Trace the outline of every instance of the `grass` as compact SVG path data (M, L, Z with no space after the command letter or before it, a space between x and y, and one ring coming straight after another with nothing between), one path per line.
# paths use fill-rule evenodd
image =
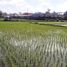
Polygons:
M67 46L67 27L53 26L47 24L56 24L56 22L52 23L54 22L44 22L44 24L37 23L37 24L33 21L29 22L31 21L24 21L26 22L20 21L22 22L18 21L20 22L13 21L15 22L10 21L9 23L9 21L5 22L6 21L0 21L0 67L66 67L67 61L66 63L67 59L67 52L66 54ZM63 22L59 23L59 24L63 23L61 24L66 24L66 22L61 23Z
M6 22L2 21L0 23L0 31L4 31L11 32L15 31L16 32L25 32L30 31L28 32L33 32L37 33L50 31L53 30L62 30L66 32L67 30L67 28L62 27L58 26L60 27L56 26L52 26L48 25L50 26L46 25L43 25L37 24L26 22L8 22L10 21ZM56 22L52 23L54 22L43 22L46 24L58 24ZM61 23L63 22L58 23L61 24L66 24L66 22Z

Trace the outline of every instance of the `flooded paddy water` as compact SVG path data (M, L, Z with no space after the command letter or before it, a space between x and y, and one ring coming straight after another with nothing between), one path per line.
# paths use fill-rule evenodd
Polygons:
M67 63L67 36L65 32L61 30L62 31L55 30L57 31L49 31L45 33L41 34L38 36L35 35L35 34L31 36L26 35L22 34L24 36L19 35L21 34L16 34L16 36L12 36L11 34L9 37L7 33L0 32L0 67L66 67ZM15 35L15 33L13 34Z

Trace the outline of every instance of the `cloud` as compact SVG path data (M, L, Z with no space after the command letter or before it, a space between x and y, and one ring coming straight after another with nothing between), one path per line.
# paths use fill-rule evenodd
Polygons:
M2 1L0 1L0 7L1 5L0 10L1 8L4 12L5 9L5 11L10 13L15 12L24 12L29 11L30 12L34 11L34 8L25 1L23 0L12 0L8 2L9 1L4 0Z
M67 11L67 1L64 2L60 4L59 3L58 10L59 11L63 12Z
M50 11L54 11L61 12L66 11L67 7L66 9L67 4L67 0L32 0L34 1L30 0L0 0L0 10L8 12L27 12L25 11L32 12L44 12L49 8L52 10Z

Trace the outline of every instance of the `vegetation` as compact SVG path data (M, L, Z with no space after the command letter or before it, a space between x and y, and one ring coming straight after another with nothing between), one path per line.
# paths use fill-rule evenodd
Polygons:
M62 22L66 20L67 20L67 11L63 13L64 12L55 12L55 11L51 13L49 9L44 13L39 12L35 13L24 13L18 14L20 13L14 13L10 14L0 11L0 18L3 18L5 22L6 21L18 21L24 19L29 19L32 20L30 19L35 20L39 20L52 21L62 21Z
M37 23L36 25L35 21L31 21L19 22L21 21L17 22L13 21L14 22L10 21L12 22L6 21L7 22L1 21L0 22L0 67L66 67L67 61L67 33L66 35L67 31L67 27L59 26L52 26L47 24L67 24L66 22L61 23L63 22L56 23L58 22L42 22L42 23L38 21L36 21ZM33 23L30 23L31 22Z

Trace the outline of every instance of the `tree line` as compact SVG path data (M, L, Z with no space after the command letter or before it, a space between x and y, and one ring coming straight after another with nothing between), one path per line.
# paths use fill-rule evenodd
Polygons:
M0 18L3 18L3 20L8 20L17 19L15 20L21 19L19 20L23 19L27 19L40 20L53 21L62 21L67 20L67 11L66 11L63 13L59 12L55 12L55 11L51 13L49 10L44 13L39 12L35 13L25 13L21 15L20 13L20 15L16 13L10 14L9 14L5 12L0 11Z

